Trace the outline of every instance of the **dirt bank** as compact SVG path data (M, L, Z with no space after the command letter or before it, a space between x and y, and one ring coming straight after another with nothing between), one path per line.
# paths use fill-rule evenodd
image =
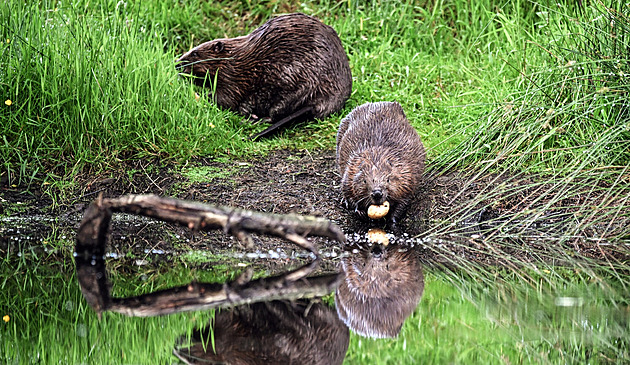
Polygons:
M99 195L114 197L127 194L155 194L274 213L297 213L323 216L339 224L346 233L360 232L367 227L343 208L333 150L298 151L280 150L266 157L241 161L200 159L189 163L187 167L161 166L145 161L133 161L116 171L108 171L96 176L79 176L71 193L52 208L52 199L38 191L25 192L23 187L2 187L2 203L5 217L44 217L42 223L31 229L23 225L22 232L17 234L14 228L4 228L0 233L1 249L6 249L15 235L29 233L34 239L50 237L51 233L71 235L77 227L85 207ZM532 178L490 174L479 176L451 172L437 176L426 175L424 186L409 209L400 229L409 237L430 237L414 242L423 245L428 261L449 262L463 260L487 264L557 259L559 254L569 257L581 257L598 260L628 258L627 246L610 244L592 239L598 235L595 228L581 232L570 240L562 239L556 247L552 241L568 227L557 222L572 214L569 207L581 205L579 194L573 195L576 202L562 201L563 213L540 217L531 236L510 236L519 226L519 221L506 218L533 209L538 196L534 187L514 193L510 186L530 183ZM150 225L145 221L129 218L114 223L112 229L112 249L122 254L131 248L146 252L147 248L175 252L194 247L220 254L226 250L235 250L235 240L219 232L211 234L193 234L182 228L168 227L169 234L155 234L164 226ZM287 244L274 239L256 239L262 252ZM318 242L325 249L340 251L335 242ZM495 191L505 191L506 195L486 193L492 186ZM543 240L531 238L543 234Z

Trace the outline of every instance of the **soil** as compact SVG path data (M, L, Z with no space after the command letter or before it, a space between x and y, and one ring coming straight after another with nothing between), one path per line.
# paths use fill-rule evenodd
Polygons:
M0 251L8 251L14 241L24 242L27 237L35 246L52 237L72 236L78 227L84 209L101 194L106 198L130 194L153 194L272 213L295 213L322 216L336 223L351 237L353 232L361 234L370 226L384 227L383 222L364 223L343 207L334 151L328 150L312 151L278 150L265 157L243 161L199 159L186 165L201 167L208 173L199 181L191 181L185 167L170 165L161 167L144 160L128 162L123 168L98 175L78 177L71 192L53 203L49 196L37 190L26 191L24 187L1 187L0 214L7 216L5 228L0 228ZM524 217L539 199L542 186L519 190L518 194L507 193L514 184L528 186L536 177L450 172L427 175L396 236L399 241L418 245L427 261L449 265L459 262L475 262L482 265L506 265L549 260L555 263L582 258L597 262L604 260L629 260L628 244L609 244L599 236L596 226L572 234L571 240L559 239L557 245L553 239L567 232L571 208L586 203L579 193L561 202L562 208L529 222L526 230L518 225L524 220L514 220L515 212ZM116 255L125 256L128 251L180 253L195 248L220 256L237 252L285 252L286 256L309 257L298 248L274 238L255 237L256 248L242 248L235 239L221 232L193 233L184 228L152 223L142 218L125 217L114 221L111 230L111 249ZM325 257L337 257L341 250L341 243L315 239ZM490 188L506 193L479 198ZM331 268L335 263L325 258L323 268ZM627 227L627 217L614 224Z

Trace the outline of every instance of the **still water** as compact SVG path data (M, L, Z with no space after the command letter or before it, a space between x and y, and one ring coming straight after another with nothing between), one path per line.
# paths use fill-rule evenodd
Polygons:
M0 229L2 257L0 289L0 359L9 364L50 363L94 364L277 363L353 364L476 363L619 363L629 362L630 314L627 272L612 260L606 263L575 261L573 265L523 261L517 258L503 265L463 262L453 248L448 243L459 238L448 236L415 238L386 234L375 237L367 232L350 233L346 244L318 239L321 257L313 266L315 255L288 243L265 242L263 237L256 238L264 245L245 249L226 236L226 250L198 247L204 236L187 234L161 222L120 214L113 217L118 230L105 250L103 267L92 271L93 277L85 282L75 265L74 238L81 216L58 217L2 218ZM192 311L147 317L129 317L123 309L140 303L133 297L175 293L179 286L186 293L192 281L203 284L195 287L203 297L224 293L228 300L188 308ZM107 292L111 299L99 314L80 282ZM90 259L83 263L88 267L99 266ZM496 248L504 242L483 242ZM143 300L144 305L164 302ZM305 265L311 269L296 276ZM295 282L300 284L290 288L283 286Z

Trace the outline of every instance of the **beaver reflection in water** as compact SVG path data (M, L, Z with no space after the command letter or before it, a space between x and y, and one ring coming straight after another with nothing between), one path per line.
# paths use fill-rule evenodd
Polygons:
M210 326L193 331L191 340L192 344L188 347L179 347L174 350L175 355L187 364L306 364L329 365L342 363L349 345L349 330L340 320L331 308L319 301L299 300L293 301L277 301L257 303L215 312L213 332L214 348L210 342Z
M341 266L345 277L335 292L335 299L338 315L350 329L361 336L377 338L390 338L397 337L405 320L416 308L423 294L424 284L422 269L417 251L411 248L404 248L398 245L391 245L385 246L378 244L371 247L348 248L341 261Z
M273 125L252 138L270 135L286 124L299 120L323 118L341 109L351 93L352 79L348 58L334 29L315 18L301 13L294 13L273 18L246 36L224 39L216 39L199 45L177 59L177 68L184 74L191 74L198 85L210 87L216 82L215 97L218 105L254 119L269 118Z

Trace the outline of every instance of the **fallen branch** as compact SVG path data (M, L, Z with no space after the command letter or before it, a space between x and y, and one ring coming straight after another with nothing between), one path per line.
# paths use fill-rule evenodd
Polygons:
M99 200L95 201L89 208L79 230L80 235L84 224L93 224L86 222L90 209L100 211L122 212L150 217L185 226L192 230L202 230L207 231L221 229L225 232L233 235L243 242L249 240L249 234L254 233L271 235L286 239L305 249L318 255L317 250L304 236L318 236L331 238L341 242L345 242L345 236L339 228L328 220L321 218L292 214L286 215L257 212L222 206L217 206L150 195L130 195L119 198Z
M152 316L208 308L222 307L262 301L320 296L331 292L341 279L338 274L309 278L305 277L314 271L319 262L319 255L315 246L305 236L322 236L345 242L345 236L337 226L322 218L294 215L267 214L227 207L220 207L169 198L163 198L152 195L130 195L114 199L97 199L87 209L78 231L75 252L78 280L86 300L98 314L109 310L132 316ZM150 217L185 226L193 230L220 230L251 242L250 233L266 234L284 238L315 254L316 260L298 269L279 276L251 281L240 278L234 282L223 284L191 283L187 285L131 298L110 298L104 256L111 216L115 211Z

